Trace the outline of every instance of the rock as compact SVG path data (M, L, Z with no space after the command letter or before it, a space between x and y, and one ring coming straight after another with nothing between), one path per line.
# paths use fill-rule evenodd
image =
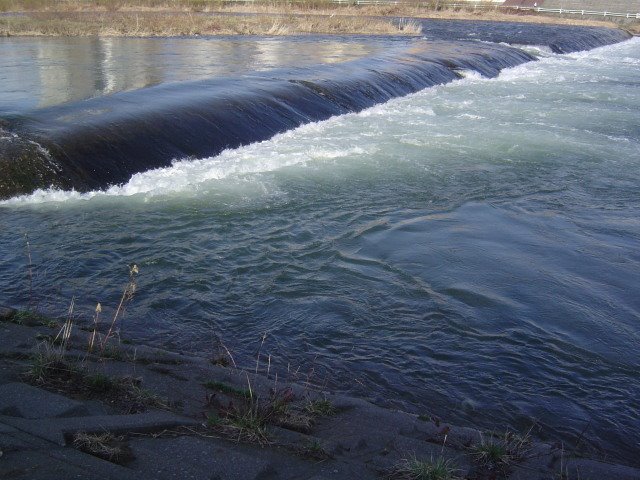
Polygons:
M11 307L7 307L0 305L0 321L7 321L11 320L16 313L17 311Z

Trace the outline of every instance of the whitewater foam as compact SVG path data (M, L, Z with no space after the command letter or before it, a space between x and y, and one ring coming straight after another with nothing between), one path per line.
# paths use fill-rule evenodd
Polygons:
M85 193L55 189L39 189L28 195L23 195L2 201L0 205L8 206L90 200L96 198L142 196L146 198L171 194L207 192L220 187L215 183L227 180L259 182L258 175L294 166L304 168L314 164L352 158L362 159L377 153L378 149L375 145L359 146L363 138L380 137L379 127L361 124L363 120L388 122L392 120L405 125L432 125L427 119L440 115L429 102L437 95L478 84L526 82L535 84L567 82L567 77L557 74L549 75L550 67L563 65L568 61L599 61L613 55L624 58L625 63L633 65L639 60L619 54L636 47L640 40L635 38L622 43L603 47L591 51L564 55L549 54L540 60L503 70L498 77L491 79L483 77L476 72L461 71L462 78L448 84L437 86L369 108L358 113L350 113L323 121L310 123L275 136L271 139L235 149L226 150L217 156L197 159L175 159L169 167L150 170L135 174L124 184ZM464 112L453 115L464 121L483 121L487 118L477 112ZM432 144L421 139L398 137L398 144L421 146ZM453 105L455 110L472 109L473 100L458 97ZM432 138L460 138L456 132L437 132L430 132ZM524 99L525 94L515 94L513 99ZM321 147L317 140L328 136ZM339 145L328 147L334 139ZM270 188L260 188L264 192L270 192Z

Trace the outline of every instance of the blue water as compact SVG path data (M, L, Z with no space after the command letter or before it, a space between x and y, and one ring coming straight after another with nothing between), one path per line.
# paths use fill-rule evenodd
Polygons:
M122 327L122 337L214 356L226 345L238 362L252 367L264 333L261 367L271 355L272 370L311 373L314 383L417 413L432 413L459 423L491 429L535 427L536 435L574 444L583 431L588 451L635 465L640 437L640 294L640 41L636 38L613 46L561 56L542 48L528 47L540 60L507 70L493 80L476 74L356 113L304 126L260 143L224 152L218 157L177 161L169 168L137 174L128 183L100 192L43 191L0 204L0 282L3 302L20 306L29 303L24 234L28 235L34 266L35 302L61 314L75 295L79 313L88 317L99 300L108 314L118 301L131 262L140 265L139 287Z

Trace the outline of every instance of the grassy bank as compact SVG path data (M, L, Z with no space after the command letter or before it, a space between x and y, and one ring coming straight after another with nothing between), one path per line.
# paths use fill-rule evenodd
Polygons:
M347 16L287 15L266 14L262 15L206 15L187 12L113 12L95 11L61 12L45 11L29 13L25 15L0 17L0 35L5 36L138 36L142 37L155 36L228 35L285 35L315 33L322 34L416 35L420 33L420 27L417 23L409 22L399 26L385 19L371 19Z
M22 12L22 14L0 17L0 35L87 36L91 35L116 36L230 35L235 34L278 35L316 33L350 34L413 35L421 33L417 23L409 22L400 27L388 19L367 17L409 17L470 20L510 21L601 26L614 26L611 22L577 19L511 12L495 9L482 10L450 8L442 0L418 4L356 6L335 4L324 0L305 0L293 2L275 1L260 1L250 4L210 0L0 0L0 12ZM640 32L640 22L624 25L631 31ZM233 13L258 15L227 15Z

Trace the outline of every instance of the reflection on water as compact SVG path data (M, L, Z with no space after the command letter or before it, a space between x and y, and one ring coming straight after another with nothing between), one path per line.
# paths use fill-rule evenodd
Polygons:
M298 67L322 63L336 63L375 53L382 48L382 42L354 37L343 38L335 37L264 38L260 37L239 38L233 37L193 38L22 38L0 39L0 113L13 113L116 92L140 88L164 82L173 82L220 76L237 75L257 70L294 66Z

